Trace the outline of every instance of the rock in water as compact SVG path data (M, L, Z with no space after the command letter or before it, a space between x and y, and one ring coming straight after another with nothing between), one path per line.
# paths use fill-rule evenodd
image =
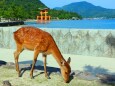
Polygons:
M3 81L3 86L11 86L11 83L7 80L5 81Z

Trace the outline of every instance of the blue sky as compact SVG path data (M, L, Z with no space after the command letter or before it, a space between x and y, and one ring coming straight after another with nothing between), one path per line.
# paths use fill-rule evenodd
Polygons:
M89 2L97 6L101 6L105 8L115 9L115 0L39 0L41 1L47 6L50 8L59 7L66 5L70 3L76 2L85 1Z

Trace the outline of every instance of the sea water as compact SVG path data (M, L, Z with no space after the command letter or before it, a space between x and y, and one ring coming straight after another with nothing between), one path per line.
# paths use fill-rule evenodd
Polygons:
M40 28L59 28L64 29L62 28L70 29L74 29L72 28L77 29L115 29L115 19L104 19L102 20L53 20L46 22L40 23L35 21L33 22L25 22L26 25L28 25Z

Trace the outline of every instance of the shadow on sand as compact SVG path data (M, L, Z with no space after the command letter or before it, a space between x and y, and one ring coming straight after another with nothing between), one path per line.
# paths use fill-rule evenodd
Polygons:
M100 66L96 67L90 66L91 65L87 65L84 67L84 71L90 72L91 73L97 77L99 77L100 82L104 84L109 84L107 85L115 86L115 73L113 73L109 74L109 70L101 67Z
M19 62L20 66L20 72L21 70L20 77L22 77L25 72L25 71L29 70L30 72L32 65L32 60L28 61L25 61ZM39 75L44 73L44 68L43 63L43 62L38 60L36 63L35 68L33 69L40 71L38 70L43 71L43 72L42 72L39 74L33 76L33 78L37 77ZM61 75L60 68L51 67L47 66L47 70L48 74L49 77L51 73L55 73ZM73 78L73 72L70 76L70 80L69 83Z
M109 70L101 67L102 66L94 67L90 65L86 65L85 67L84 65L84 71L92 73L93 75L100 74L108 74L109 72Z
M7 63L7 62L0 60L0 66L8 64Z
M33 60L29 60L27 61L22 61L18 63L21 64L26 64L24 65L28 64L32 64ZM39 60L37 60L36 63L36 65L40 65L43 66L43 62Z
M31 70L32 62L32 60L28 61L25 61L19 62L21 71L21 75L19 76L22 76L25 71L30 70ZM38 60L36 63L34 70L35 68L35 70L39 70L44 71L44 69L43 62ZM53 72L60 73L60 69L58 68L51 67L47 66L47 71L49 75ZM33 76L36 77L38 75ZM23 64L25 65L22 65ZM43 72L42 71L42 73L43 73Z

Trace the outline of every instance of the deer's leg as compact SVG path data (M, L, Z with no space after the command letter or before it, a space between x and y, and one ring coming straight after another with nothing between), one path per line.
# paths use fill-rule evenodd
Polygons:
M34 53L34 57L31 70L30 75L31 78L33 78L33 72L35 64L36 63L39 52L39 50L35 50Z
M14 53L14 57L16 70L18 72L18 76L20 76L20 72L19 68L18 59L20 54L23 50L22 45L21 44L17 44L17 49Z
M42 54L43 58L44 62L43 60L44 64L44 69L45 77L49 79L50 79L50 78L47 73L47 67L46 69L47 59L47 55L46 54Z

